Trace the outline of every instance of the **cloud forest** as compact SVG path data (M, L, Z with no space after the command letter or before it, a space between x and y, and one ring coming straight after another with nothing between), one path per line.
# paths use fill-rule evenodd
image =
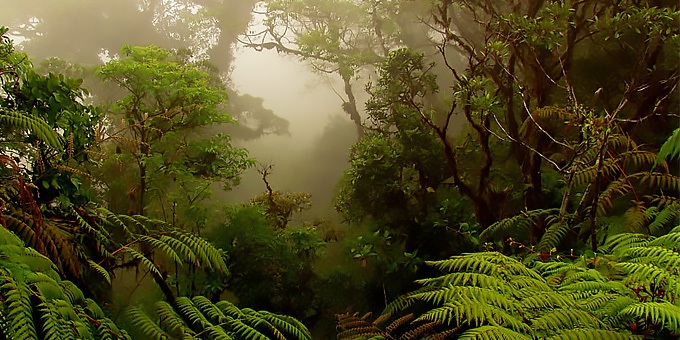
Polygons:
M680 15L677 1L651 0L126 0L0 1L0 340L39 339L668 339L680 337Z

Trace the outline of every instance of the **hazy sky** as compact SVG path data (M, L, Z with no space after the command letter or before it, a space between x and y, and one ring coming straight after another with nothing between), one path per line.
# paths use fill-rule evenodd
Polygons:
M239 47L232 56L227 48L251 18L250 9L255 0L202 0L213 7L207 17L194 16L188 0L147 0L0 0L0 25L6 25L27 35L35 35L35 40L24 47L36 62L48 57L55 56L77 63L94 63L98 61L97 53L105 48L114 53L123 44L155 44L166 47L183 46L193 39L204 43L218 37L225 43L210 51L211 61L224 71L231 66L231 82L238 92L264 98L264 106L290 122L290 136L268 136L252 141L238 143L251 151L251 155L261 162L275 164L270 180L275 189L312 192L315 204L328 206L336 183L345 166L349 148L356 139L356 130L340 108L341 101L329 86L330 80L310 72L308 67L294 58L278 54L272 50L260 52ZM245 176L241 186L220 196L232 202L245 200L264 191L264 186L256 171L252 170ZM163 11L170 13L184 13L185 21L173 19ZM213 31L216 26L222 27L221 33ZM35 30L27 29L30 23L35 24Z
M231 79L240 92L264 98L264 106L274 109L276 113L290 121L290 136L268 136L255 141L250 141L245 145L260 162L275 164L271 180L272 184L280 190L303 191L312 191L314 201L320 205L326 205L344 167L349 148L356 137L356 129L340 108L341 100L331 89L329 81L336 80L336 89L339 84L339 79L326 79L309 71L309 68L292 57L280 55L273 51L256 52L250 49L241 49L236 52ZM245 177L238 192L251 196L264 191L264 186L257 173L252 173ZM324 137L324 133L331 134L338 129L342 132L331 141ZM329 163L339 169L323 167ZM318 150L326 148L326 153L319 154ZM319 169L316 173L312 169Z

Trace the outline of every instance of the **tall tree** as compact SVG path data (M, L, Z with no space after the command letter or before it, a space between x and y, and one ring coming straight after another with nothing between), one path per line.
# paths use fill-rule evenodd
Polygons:
M220 183L225 189L238 182L240 173L252 164L245 150L231 146L229 136L213 132L218 125L232 123L231 116L223 110L227 97L219 83L198 64L190 62L188 56L151 46L125 46L121 51L122 58L112 60L100 69L103 78L113 82L126 90L127 95L108 109L113 121L107 134L121 159L130 158L134 164L135 183L130 183L127 191L131 201L130 212L143 215L152 198L157 199L157 213L167 221L175 221L175 208L180 201L190 207L207 196L213 183Z
M296 56L310 65L313 70L322 74L337 74L342 82L342 94L338 94L342 101L342 109L356 126L360 136L364 133L361 103L356 88L360 81L367 72L385 58L391 49L413 42L417 32L424 32L420 27L409 25L416 21L414 13L418 7L408 1L378 1L332 0L315 1L303 0L270 0L263 3L264 22L254 22L243 37L244 44L257 50L274 49L278 52Z

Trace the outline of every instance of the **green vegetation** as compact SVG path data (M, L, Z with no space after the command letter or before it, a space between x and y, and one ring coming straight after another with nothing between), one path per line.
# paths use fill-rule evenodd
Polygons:
M247 139L267 132L284 133L287 125L257 99L234 93L230 102L222 77L205 56L181 49L125 45L103 65L90 68L51 58L45 65L46 73L37 71L26 54L16 51L5 27L0 32L0 339L301 339L322 338L355 339L580 339L674 338L680 336L680 103L679 93L680 11L672 1L454 1L269 0L261 3L264 21L240 37L246 46L294 55L320 73L338 76L344 89L342 106L361 137L350 150L348 166L338 184L335 206L347 227L341 230L331 221L300 218L313 202L308 193L275 190L273 165L257 166L266 191L242 203L229 206L211 199L214 191L235 189L243 172L257 163L224 132ZM235 127L229 111L253 106L263 125ZM83 81L65 74L77 74L96 82L96 94L82 88ZM358 85L365 84L365 107L362 111Z

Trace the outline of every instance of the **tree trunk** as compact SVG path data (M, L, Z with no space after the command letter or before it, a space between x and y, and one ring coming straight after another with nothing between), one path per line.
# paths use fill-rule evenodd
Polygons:
M144 210L145 206L144 202L145 198L146 184L146 165L142 164L142 162L140 162L139 166L140 172L140 176L138 201L137 214L142 215L144 215Z

